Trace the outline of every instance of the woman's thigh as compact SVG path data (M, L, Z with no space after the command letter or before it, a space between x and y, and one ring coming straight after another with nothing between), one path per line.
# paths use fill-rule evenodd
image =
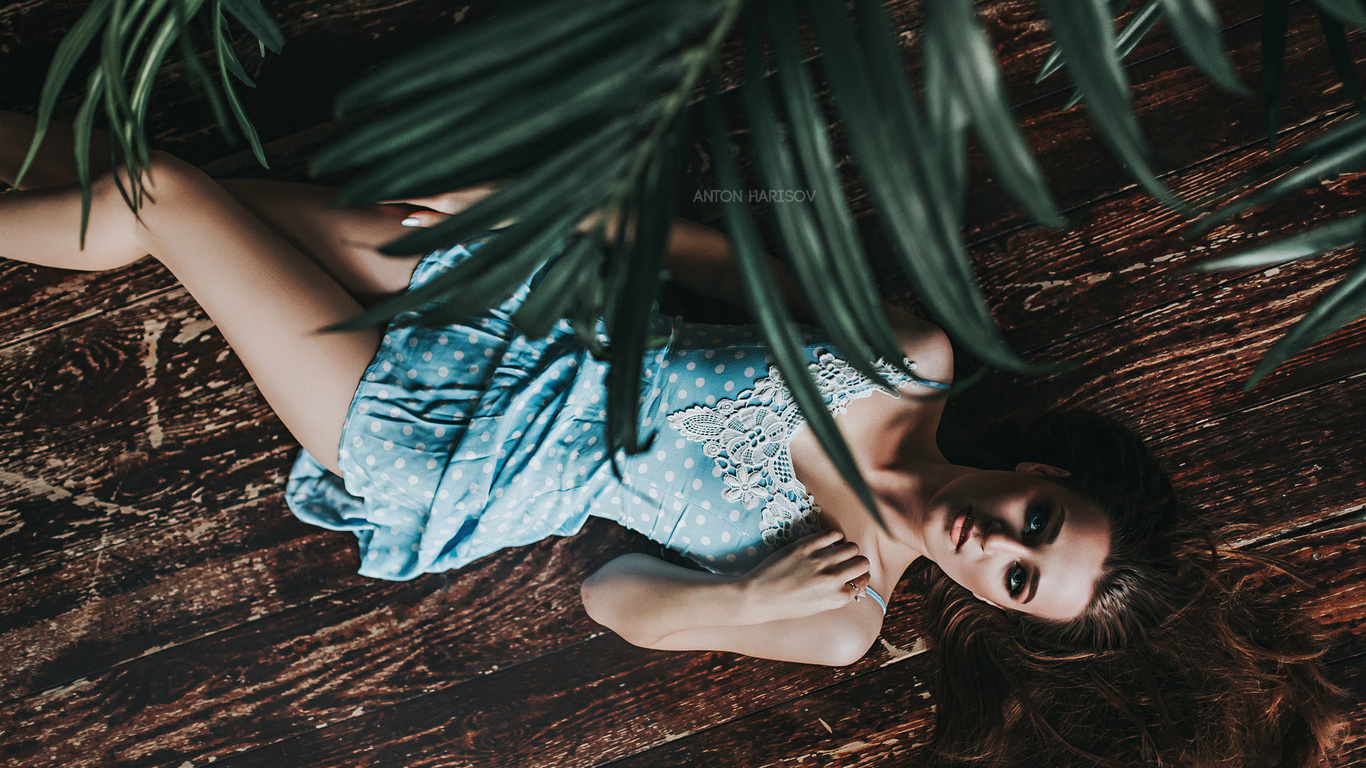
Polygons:
M411 231L400 223L415 207L408 205L379 205L345 208L333 206L337 191L330 187L301 183L251 179L231 179L218 182L247 209L321 267L349 293L365 304L404 290L421 256L396 257L380 254L378 247Z

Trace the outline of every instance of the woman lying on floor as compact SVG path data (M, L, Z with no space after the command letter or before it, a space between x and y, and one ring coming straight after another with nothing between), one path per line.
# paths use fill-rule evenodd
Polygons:
M604 369L564 325L539 340L524 337L510 321L528 286L487 314L459 325L318 333L319 329L358 314L362 302L417 286L469 255L478 241L416 259L380 256L374 247L439 214L405 205L335 210L326 188L264 181L215 181L183 161L158 153L146 181L148 200L135 218L110 173L96 181L86 246L78 248L80 200L70 159L70 131L58 126L49 135L25 191L0 196L0 247L7 258L67 269L115 269L150 254L172 272L216 323L272 407L304 448L288 482L289 507L305 521L357 534L363 574L392 580L457 568L496 550L577 532L590 516L610 518L697 562L699 571L639 553L620 555L590 577L581 590L587 614L635 645L666 650L725 650L771 659L841 665L861 659L880 633L888 600L909 570L928 598L922 624L934 650L940 742L946 753L1032 764L1160 761L1196 765L1314 765L1322 759L1338 723L1334 689L1323 678L1320 640L1282 589L1249 587L1264 567L1205 543L1152 456L1130 432L1094 414L1058 413L982 436L995 462L990 468L953 464L936 447L944 390L953 376L951 347L939 328L889 308L911 375L880 365L898 391L886 392L852 369L814 329L806 335L809 364L887 524L874 523L810 434L753 327L692 324L658 315L654 332L669 342L646 356L640 421L658 435L647 454L611 458L605 428ZM685 287L735 300L724 235L680 222L671 241L670 273ZM12 181L33 129L31 118L0 114L0 178ZM449 213L488 193L473 188L436 201Z

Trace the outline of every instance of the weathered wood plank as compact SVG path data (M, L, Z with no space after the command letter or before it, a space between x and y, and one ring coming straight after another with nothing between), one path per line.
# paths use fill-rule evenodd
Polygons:
M930 694L918 683L931 673L925 656L847 682L663 744L612 763L613 768L644 768L722 764L736 768L811 768L834 765L844 768L925 763L926 745L932 737L932 721L919 701ZM1358 703L1350 709L1351 728L1333 764L1356 765L1366 758L1366 740L1362 736L1366 720L1366 658L1358 656L1329 665L1330 678L1353 693Z
M844 766L910 759L928 738L931 714L923 685L924 662L906 655L912 648L903 645L875 666L860 665L855 676L828 680L815 673L799 684L790 682L789 667L748 671L766 664L729 655L657 657L604 636L528 664L446 690L318 732L310 732L243 757L242 763L288 764L305 755L313 766L345 766L367 745L363 765L514 765L537 766L598 765L635 748L741 724L741 732L716 739L717 748L735 751L734 765L778 763L816 751ZM1348 564L1359 582L1362 566L1355 555L1343 553L1335 559L1303 563L1308 578L1317 580ZM740 712L755 713L769 728L748 729ZM1350 620L1359 632L1366 609L1358 598ZM1359 634L1339 646L1366 651ZM815 693L773 701L774 695L802 690ZM1363 532L1360 527L1339 534L1351 542ZM681 759L663 761L667 765L698 764ZM514 718L507 709L513 701L519 704ZM832 732L823 731L816 717L826 721ZM733 703L739 696L747 699L743 709Z
M1250 392L1241 388L1256 362L1316 298L1331 288L1316 265L1297 264L1252 274L1189 299L1121 320L1116 324L1043 347L1044 357L1075 361L1076 367L1039 379L1005 376L988 378L949 405L950 418L980 425L984 419L1024 415L1063 405L1084 405L1122 416L1161 450L1169 440L1178 440L1205 419L1274 402L1278 399L1361 371L1366 354L1366 321L1359 321L1291 361ZM1339 394L1349 409L1366 405L1366 389L1358 385ZM1348 266L1349 258L1341 256L1328 260L1336 273ZM1347 455L1351 456L1351 430L1338 434Z
M924 730L854 726L892 711L904 721L927 723L926 703L906 708L899 692L867 682L888 650L833 680L721 655L682 657L677 666L600 635L577 610L575 590L591 562L633 544L604 525L599 543L582 538L508 554L437 585L356 584L347 536L307 532L284 517L274 493L290 453L288 439L257 398L256 410L226 419L199 414L199 430L219 424L258 435L243 442L232 470L184 428L165 432L165 421L190 424L196 402L235 407L254 397L240 369L227 377L233 396L219 400L196 392L181 414L168 393L221 380L221 341L184 355L153 345L176 366L197 368L179 380L166 368L153 385L100 388L84 382L135 379L144 327L124 315L86 341L98 321L68 322L166 289L152 266L133 293L101 295L115 280L72 278L75 296L50 294L57 341L25 335L22 346L34 352L11 379L0 376L0 398L44 410L35 425L57 424L59 439L0 446L4 455L93 456L94 472L68 469L76 487L32 485L50 466L24 459L16 483L35 527L56 506L60 518L37 538L75 551L10 580L0 610L3 642L23 664L12 679L22 690L48 689L0 711L0 754L31 764L54 754L51 764L181 764L285 739L237 758L236 764L331 764L411 765L525 759L527 765L589 764L606 756L637 754L668 739L729 720L743 724L736 731L717 730L706 755L758 755L765 739L780 743L765 762L866 764L899 756ZM1361 368L1350 356L1301 358L1247 399L1233 391L1237 373L1194 362L1182 348L1226 356L1244 372L1278 330L1261 332L1251 353L1237 347L1239 322L1285 324L1314 294L1303 267L1290 270L1285 297L1275 298L1271 275L1227 276L1130 303L1129 326L1090 316L1070 321L1087 335L1040 351L1096 353L1086 372L1127 365L1133 379L1113 375L1092 383L1060 376L1021 389L1046 400L1093 403L1138 420L1177 467L1178 482L1218 519L1251 519L1265 524L1256 546L1330 559L1310 566L1311 579L1332 589L1342 609L1324 619L1353 638L1362 632L1357 511L1361 495L1360 380L1334 382ZM1143 114L1152 138L1204 160L1187 138L1210 139L1213 130L1190 111L1154 126L1169 106ZM1118 280L1129 253L1111 248L1076 252L1060 273L1070 282ZM994 304L1007 306L1029 292L1029 275L992 277L992 259L1026 261L1004 249L978 255ZM832 742L786 733L805 724L811 700L839 734ZM1167 370L1109 350L1123 342L1166 356ZM1205 339L1193 310L1205 300L1218 309L1215 340ZM1355 204L1349 187L1316 191L1309 206ZM1074 143L1052 151L1108 162L1081 132ZM1040 348L1060 334L1037 315L1010 327L1036 330ZM1359 326L1319 350L1359 351ZM93 504L115 504L113 521L95 537ZM888 626L894 646L909 649L912 630L905 620ZM998 233L1013 226L1007 214L990 214L978 232ZM1255 227L1268 232L1303 223L1303 210ZM1251 313L1239 290L1247 286L1275 306ZM194 321L173 311L166 335L187 333ZM264 495L242 503L231 486L254 482ZM1316 104L1328 90L1310 85L1287 93ZM1237 117L1253 134L1260 129L1255 103ZM1088 230L1092 245L1107 246L1108 225ZM1185 414L1181 386L1194 388L1195 410ZM1081 294L1114 304L1133 293ZM184 295L147 298L185 309ZM1161 302L1204 291L1164 313ZM156 425L169 445L148 449ZM1028 253L1048 253L1049 241L1035 239ZM182 140L207 147L211 139L191 133ZM78 435L79 420L91 419L89 438ZM898 674L919 660L912 658L885 671ZM1116 172L1107 195L1128 183ZM896 596L893 611L907 611L906 595ZM18 323L43 311L36 300ZM36 732L40 748L18 744ZM63 402L82 413L60 415Z
M241 406L237 401L255 396L240 369L213 369L225 352L220 338L205 333L198 352L178 351L164 340L194 323L195 311L183 295L157 316L175 318L161 336L158 370L142 382L145 368L120 363L134 374L95 368L23 397L5 397L16 404L15 425L29 463L10 472L10 505L27 527L11 530L3 545L16 554L7 563L11 577L31 573L31 586L2 603L6 622L26 631L12 642L32 649L6 682L30 690L23 680L69 679L151 646L139 630L151 619L138 619L103 640L108 649L96 655L80 651L91 641L82 603L99 596L97 610L137 603L145 593L174 588L197 605L180 627L158 627L156 646L184 641L241 619L234 602L247 593L278 594L271 611L308 600L311 587L294 562L277 563L274 558L326 540L304 535L283 514L276 494L293 445L259 402ZM1248 407L1235 385L1242 372L1222 365L1225 353L1240 349L1242 316L1261 301L1256 284L1242 284L1214 298L1233 330L1195 320L1178 307L1137 324L1130 344L1114 345L1110 334L1093 334L1073 341L1072 356L1092 361L1082 369L1027 383L999 377L968 393L952 408L1000 412L1002 403L1052 397L1054 402L1085 402L1129 415L1150 433L1183 436L1199 433L1200 416ZM145 356L146 330L139 311L110 314L79 335L87 346L122 349L103 357L124 360ZM241 591L224 589L215 601L205 595L223 587L214 581L181 585L168 565L226 568L231 574L259 566L253 545L279 585L243 581ZM33 386L66 355L92 359L76 345L32 343L23 357L12 352L7 367L23 387ZM204 413L224 413L245 406L252 415L230 431L249 446L227 473L214 470L224 458L220 442L201 428ZM145 445L132 454L117 441L146 431L152 411L165 423L182 425L170 430L171 443L156 451ZM1345 416L1317 438L1329 446L1352 446L1350 410L1361 403L1360 387L1339 394ZM123 511L118 492L165 468L175 480L162 491L140 494L136 506ZM1159 441L1158 447L1177 464L1202 460L1202 438L1193 443ZM89 398L116 394L121 388L101 386L87 396L80 381L105 383L115 379L130 381L116 407L94 398L89 411L78 405ZM58 461L89 434L100 435L96 453L72 468ZM1337 377L1336 367L1319 370L1310 365L1297 369L1301 389ZM1253 340L1265 346L1296 311L1291 303L1280 317L1263 316L1269 327ZM1359 333L1324 346L1332 361L1359 347ZM1190 346L1192 335L1212 346L1209 356L1172 357ZM1350 453L1336 461L1346 477L1366 476ZM327 561L339 584L348 585L341 555ZM1199 484L1225 475L1203 467L1191 477ZM259 502L241 504L237 482L246 484L246 495L266 494ZM127 584L118 573L138 571L140 559L149 572ZM128 564L101 577L101 558ZM76 487L66 499L49 500L50 489ZM1192 374L1176 382L1167 382L1173 364ZM1269 439L1296 431L1273 422ZM1290 462L1287 467L1309 466L1332 456ZM28 647L33 632L56 640ZM203 383L221 379L237 383L215 390ZM1195 495L1202 498L1225 491L1201 486ZM205 545L188 556L183 547L202 540ZM1229 481L1236 490L1245 478L1235 470ZM1281 478L1293 494L1297 476ZM210 511L202 508L205 496L218 500ZM242 516L250 520L251 533L240 532ZM1242 513L1236 505L1224 513L1232 520ZM1229 447L1240 451L1243 433ZM1249 283L1275 283L1259 275ZM176 390L189 380L186 398ZM87 575L91 557L97 558L93 574ZM1242 356L1261 353L1254 344ZM174 612L157 620L175 622ZM322 555L340 551L325 545Z
M161 762L154 754L224 758L235 751L279 740L465 680L477 687L504 685L490 673L500 669L548 682L557 675L534 670L537 658L559 658L567 670L580 669L591 687L614 688L618 697L632 696L609 677L590 683L602 671L577 658L604 642L578 605L577 583L607 558L622 532L601 523L584 538L551 542L494 556L503 567L484 567L450 577L439 575L325 597L265 621L251 622L16 702L0 710L4 732L41 734L38 741L0 746L0 755L38 765L104 765L127 761ZM852 673L769 663L766 678L780 667L790 689L814 670L825 676ZM700 656L682 655L688 665L716 665ZM509 698L498 705L515 710L526 703ZM753 676L760 661L740 663ZM222 726L204 734L203 727L213 722ZM563 647L568 659L547 652ZM98 725L111 718L121 725ZM613 655L621 642L612 637Z
M1182 238L1187 223L1178 213L1156 206L1137 193L1111 198L1089 207L1077 225L1063 233L1034 227L979 243L973 250L980 279L996 319L1018 349L1035 349L1067 333L1077 333L1108 322L1132 322L1137 316L1181 299L1200 307L1200 296L1238 282L1237 272L1192 273L1194 265L1331 221L1359 208L1363 201L1354 184L1311 189L1243 220L1216 228L1211 235L1190 242ZM1260 147L1230 153L1175 177L1177 190L1190 191L1214 187L1234 179L1263 159ZM1307 268L1324 271L1325 279L1342 275L1341 260L1319 258Z
M914 647L915 621L905 595L895 600L885 636L892 647L876 648L872 657L842 672L709 655L644 654L609 636L590 638L594 629L578 607L576 584L609 553L573 540L530 548L516 569L438 577L327 596L303 607L138 658L111 670L12 703L0 711L0 730L42 733L54 740L19 753L28 759L78 760L61 745L68 742L106 761L130 759L154 749L196 760L300 734L303 746L270 748L323 760L336 739L350 740L336 754L351 754L393 727L417 741L394 745L403 755L474 748L471 765L487 759L481 748L451 746L452 734L497 732L498 736L472 736L476 745L492 738L509 764L549 765L565 744L544 735L566 728L563 718L582 716L587 724L572 737L585 764L618 756L626 741L620 720L594 707L668 711L692 700L680 723L660 716L659 727L681 734L830 685L841 675L859 675ZM1331 596L1320 618L1346 643L1359 643L1366 628L1366 558L1362 558L1361 473L1340 465L1307 488L1296 468L1334 461L1343 443L1341 434L1320 435L1289 450L1237 451L1228 444L1245 442L1245 412L1192 429L1191 443L1216 447L1203 466L1181 466L1176 477L1219 520L1232 504L1242 519L1258 520L1241 509L1250 499L1276 511L1258 548L1288 557L1313 588ZM1360 388L1366 375L1265 405L1253 420L1265 429L1304 435L1307 423L1346 423L1359 411L1350 399L1333 396ZM229 741L217 742L199 733L209 710L230 704L234 712ZM112 713L128 726L81 739ZM706 697L712 688L753 692L728 694L721 712ZM338 722L343 730L309 736L317 726ZM578 697L597 698L604 685L616 693L595 705ZM1238 498L1217 499L1220 488L1243 489ZM375 718L348 724L357 706ZM635 748L643 748L662 734L642 733ZM520 716L510 719L502 708L516 701ZM375 758L381 765L396 754L383 747ZM513 745L542 737L550 740L539 747ZM174 687L163 679L166 668L175 670ZM152 697L159 707L142 707L143 696ZM432 731L430 717L448 725ZM1239 475L1258 478L1254 486Z
M5 373L0 382L0 417L12 427L0 433L6 481L0 484L0 498L18 525L7 528L0 549L6 556L0 570L3 580L72 557L81 557L173 522L199 519L205 506L232 505L278 487L284 476L284 453L278 450L290 440L220 336L186 293L178 291L79 323L68 331L47 335L1 351Z

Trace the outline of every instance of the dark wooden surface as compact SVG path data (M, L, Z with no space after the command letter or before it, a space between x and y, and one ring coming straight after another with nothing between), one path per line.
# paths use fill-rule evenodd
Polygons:
M610 556L649 544L607 523L592 522L581 535L491 556L460 572L396 584L358 578L351 537L308 528L288 516L280 490L296 447L194 301L156 264L146 261L115 273L85 274L0 263L0 608L0 764L18 766L767 766L906 766L923 757L932 716L912 594L894 595L883 637L864 661L837 671L714 654L668 654L635 649L589 621L577 600L581 580ZM1338 765L1366 764L1366 563L1360 542L1366 531L1366 324L1358 322L1285 365L1250 393L1241 386L1260 355L1360 257L1352 253L1248 273L1192 274L1195 263L1356 209L1362 193L1356 178L1339 179L1190 241L1180 238L1187 221L1138 192L1093 135L1060 78L1032 84L1048 40L1031 2L992 0L982 10L1007 72L1019 117L1074 227L1058 233L1031 225L975 159L968 236L985 292L1009 342L1035 360L1073 360L1074 367L1045 378L992 375L951 405L951 420L1066 403L1117 414L1148 435L1184 493L1211 519L1256 525L1230 544L1285 556L1310 584L1306 600L1332 634L1331 673L1358 701ZM262 61L242 47L258 90L244 94L274 162L267 174L219 139L204 105L173 63L157 91L153 124L157 144L222 173L299 178L305 155L328 135L329 101L341 86L370 67L492 7L481 3L281 0L269 4L286 34L285 54ZM1265 158L1259 102L1225 95L1197 75L1165 34L1156 34L1130 58L1136 105L1160 172L1183 195L1221 184ZM0 107L32 109L48 57L84 2L29 0L0 7ZM1285 142L1302 142L1348 114L1309 15L1296 5L1286 71ZM1245 82L1257 82L1258 3L1219 2L1230 50ZM913 62L918 10L905 1L895 6Z

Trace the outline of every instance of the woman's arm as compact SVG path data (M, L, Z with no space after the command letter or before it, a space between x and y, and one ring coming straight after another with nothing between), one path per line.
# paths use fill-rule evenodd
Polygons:
M674 222L669 241L669 252L666 264L671 282L700 295L721 300L738 307L746 307L747 300L737 267L734 263L728 239L722 231L678 217ZM778 289L798 321L809 323L813 320L808 310L806 302L786 265L769 255L767 261Z
M613 560L589 578L581 590L588 615L638 646L668 650L726 650L764 658L834 665L853 663L869 648L881 626L881 612L871 600L866 604L852 600L867 582L868 562L851 542L843 542L838 531L808 536L777 552L745 576L731 577L683 568L643 554L629 554Z

